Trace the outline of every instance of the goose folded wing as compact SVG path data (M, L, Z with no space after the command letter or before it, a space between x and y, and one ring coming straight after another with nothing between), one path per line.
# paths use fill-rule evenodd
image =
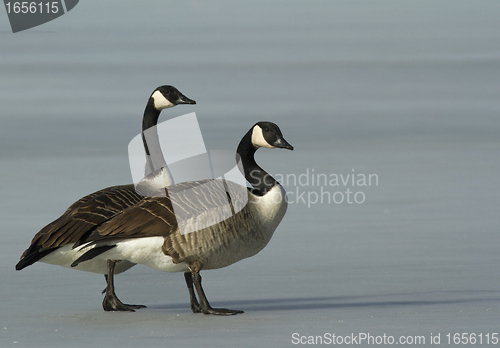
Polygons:
M247 188L228 181L218 180L202 180L182 183L169 187L166 197L145 197L137 204L123 210L97 227L93 231L78 242L78 246L82 245L87 248L97 245L109 245L121 240L151 237L166 237L179 231L179 226L197 220L205 227L212 225L206 222L223 211L237 212L246 204L247 196Z
M40 230L34 237L29 248L24 251L16 268L21 269L30 265L47 255L57 248L70 243L77 243L101 224L114 216L125 208L139 202L142 197L134 191L134 185L123 185L105 189L95 192L84 197L71 205L62 216Z
M119 242L132 239L154 237L163 237L168 240L175 234L184 234L179 228L192 228L188 232L198 231L227 219L242 208L246 204L247 196L247 188L228 181L218 180L201 180L178 184L168 188L168 195L164 197L146 197L137 204L121 211L112 218L98 226L92 233L79 241L78 245L83 245L82 250L88 250L74 262L72 266L91 259L103 253L116 246Z
M122 211L96 228L91 234L80 242L85 248L94 245L113 242L126 239L150 237L165 236L173 232L177 227L177 223L169 198L152 198L145 198L137 204Z

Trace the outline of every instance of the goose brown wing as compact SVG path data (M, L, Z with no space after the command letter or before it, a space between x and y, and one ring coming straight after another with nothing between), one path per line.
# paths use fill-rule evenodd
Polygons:
M57 248L67 244L77 242L96 227L109 219L124 209L138 203L143 197L136 193L133 185L123 185L111 187L97 191L82 198L71 205L62 216L57 219L43 228L35 235L29 248L22 254L20 262L15 266L19 270L30 265L44 257Z
M124 210L116 215L111 219L98 226L88 237L84 239L82 244L87 243L96 244L103 241L107 242L117 240L157 236L164 236L169 234L178 227L169 198L150 197L142 200L137 204Z
M179 231L179 225L196 222L197 226L207 227L219 221L213 216L221 215L221 211L229 211L229 216L222 216L222 220L230 216L236 207L238 212L245 203L247 188L231 182L222 180L200 180L177 184L169 187L165 197L146 197L135 205L125 209L97 227L88 237L83 239L79 244L89 243L85 246L104 244L116 241L133 238L156 237L161 236L166 237Z

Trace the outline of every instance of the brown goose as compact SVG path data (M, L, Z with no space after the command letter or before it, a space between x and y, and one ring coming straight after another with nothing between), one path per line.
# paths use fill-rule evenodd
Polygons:
M138 203L144 197L137 193L133 185L122 185L103 189L83 197L68 208L63 215L43 228L35 235L29 248L22 254L21 259L16 266L16 270L20 270L38 261L68 267L83 253L73 248L74 244L88 234L92 233L95 228L125 209ZM136 308L145 307L140 305L125 305L117 297L114 290L114 275L125 271L134 266L133 262L96 259L75 268L79 270L104 274L107 282L103 304L104 311L132 311ZM173 86L160 86L154 90L149 99L144 112L142 127L143 131L156 125L161 111L167 108L182 104L196 104L196 102L186 97ZM146 142L143 132L143 138L147 161L146 166L146 173L161 172L167 184L174 184L160 150L158 139L153 137Z
M148 197L116 214L113 218L103 223L78 242L79 250L86 252L71 265L77 267L96 259L107 260L111 259L143 264L164 272L184 272L190 295L192 311L196 313L227 315L242 313L242 311L211 307L204 293L199 272L203 269L216 269L221 268L256 254L266 246L287 210L286 194L282 186L255 162L254 155L258 147L294 149L284 139L278 126L270 122L258 122L245 135L238 146L237 153L241 159L244 176L254 188L248 188L226 180L204 180L180 183L168 187L165 197ZM196 299L195 288L201 301Z

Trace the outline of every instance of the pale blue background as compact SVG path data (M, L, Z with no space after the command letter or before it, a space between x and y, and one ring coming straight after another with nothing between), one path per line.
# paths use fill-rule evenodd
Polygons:
M0 10L0 273L0 346L60 347L107 346L290 346L293 332L308 335L366 333L374 335L426 335L453 332L484 333L499 332L500 288L499 275L500 173L500 3L496 1L219 1L81 1L71 12L45 25L12 35L5 12ZM377 173L380 185L364 189L365 204L293 204L269 244L259 255L221 270L203 272L205 289L213 305L246 310L246 314L225 318L191 314L182 274L165 274L139 265L117 278L117 292L122 301L149 305L136 313L105 313L101 308L104 277L38 263L18 273L13 267L35 233L81 196L108 186L131 182L127 156L127 143L139 132L146 99L155 86L172 83L198 104L165 110L161 120L196 111L207 148L233 150L244 133L258 120L277 122L296 151L260 150L256 160L272 173L300 174L311 168L317 173ZM320 191L320 187L299 187L307 192ZM346 188L326 187L331 192Z

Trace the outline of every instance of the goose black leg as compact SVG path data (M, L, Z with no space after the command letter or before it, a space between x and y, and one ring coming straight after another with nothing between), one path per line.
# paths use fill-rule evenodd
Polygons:
M189 292L190 295L191 309L194 313L202 313L202 311L198 302L193 286L193 280L191 272L185 272L184 275L185 279Z
M232 315L239 314L244 312L240 310L233 310L222 308L212 308L209 303L206 297L203 289L201 283L201 275L197 272L192 272L192 280L193 282L199 297L199 308L203 314L226 315ZM190 292L191 295L191 289ZM189 284L188 287L189 289Z
M116 261L112 260L107 260L107 269L108 273L105 277L107 284L106 288L102 292L105 296L102 304L104 311L129 311L133 312L137 309L142 308L147 308L143 305L130 305L122 303L117 297L114 290L114 272Z

